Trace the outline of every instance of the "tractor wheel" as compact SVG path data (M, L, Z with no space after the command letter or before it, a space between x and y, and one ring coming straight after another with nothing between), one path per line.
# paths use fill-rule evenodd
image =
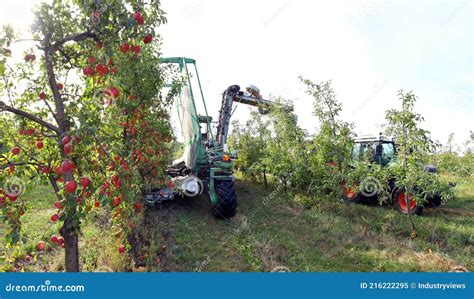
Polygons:
M349 187L343 187L343 198L345 202L355 203L359 203L360 201L360 196L355 188Z
M237 199L233 181L229 180L215 180L215 188L218 199L218 204L214 208L214 214L216 218L224 219L233 217L236 213L237 205Z
M405 193L403 189L400 189L393 193L392 204L394 208L403 214L408 214L408 207L405 198ZM423 209L423 207L416 204L412 194L409 194L408 196L410 207L412 214L416 215L420 215Z

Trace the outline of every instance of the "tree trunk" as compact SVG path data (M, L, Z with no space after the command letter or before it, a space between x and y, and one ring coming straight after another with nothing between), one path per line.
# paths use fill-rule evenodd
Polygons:
M62 136L67 134L68 128L66 120L64 102L59 90L54 69L54 61L53 57L55 50L61 45L52 45L50 41L51 36L44 23L40 19L45 45L44 51L45 57L45 63L49 85L52 91L55 104L55 110L54 117L59 127L58 138L59 149L63 160L70 159L64 151L61 141ZM76 218L77 208L76 198L72 194L67 194L66 199L67 203L65 212L66 218L60 231L64 239L65 255L65 267L67 272L80 272L79 261L78 238L79 227L79 223ZM64 182L75 180L72 171L70 171L63 174ZM57 186L52 182L53 187L57 191ZM62 39L61 44L67 41Z
M267 189L268 185L266 174L266 170L264 167L263 171L264 185L265 189Z
M66 197L67 204L65 214L66 214L66 218L61 229L61 235L63 236L65 243L65 266L67 272L80 272L79 260L78 239L78 234L80 229L78 220L76 218L77 208L77 204L76 199L72 194L67 194ZM70 171L63 174L64 182L75 180L72 171ZM61 148L63 160L68 159L68 156L64 153L62 148Z
M413 221L412 213L409 201L409 194L407 186L405 184L405 202L407 206L408 212L408 216L412 229L412 233L410 234L415 235L416 233L416 229L415 225ZM403 170L404 176L406 176L407 160L407 130L405 125L403 125L404 145L403 143L404 148L403 163ZM403 109L405 112L405 105L403 105Z
M74 230L76 229L67 226L68 221L65 221L63 226L61 229L61 233L65 241L64 245L65 251L65 266L67 272L80 272L79 261L78 238L77 232Z
M409 196L406 187L405 189L405 200L407 207L408 211L408 215L409 221L411 225L412 229L412 235L416 234L416 228L414 223L411 209L409 201Z

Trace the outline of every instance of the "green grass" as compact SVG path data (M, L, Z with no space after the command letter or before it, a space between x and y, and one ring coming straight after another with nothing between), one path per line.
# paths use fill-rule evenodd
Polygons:
M266 191L263 186L240 178L236 183L239 205L237 216L227 221L217 220L212 216L210 207L205 197L194 199L181 199L146 212L142 226L138 227L130 239L132 246L129 259L117 252L118 245L112 235L111 225L106 216L97 212L85 223L80 245L82 271L268 271L286 269L293 271L452 271L462 269L474 271L473 257L474 233L474 180L458 185L458 196L444 206L434 209L426 209L423 215L414 218L418 234L413 240L410 236L410 227L407 217L387 207L320 201L309 209L295 202L295 195L279 194L263 205L263 198L275 189L273 184ZM48 219L54 210L52 194L43 186L26 193L25 200L35 204L36 208L27 212L23 218L25 231L34 245L40 239L57 232L57 227L47 227ZM20 263L19 267L27 271L64 271L62 250L51 249L38 254L31 254L34 248L25 246L20 249L36 258L36 262Z
M54 234L59 235L60 223L54 224L49 219L57 210L54 206L56 198L50 186L35 185L29 187L21 197L27 207L26 213L21 217L22 225L22 237L26 238L26 243L20 242L15 246L6 250L15 262L2 265L0 262L0 270L9 271L64 271L64 250L49 242L50 237ZM112 226L106 220L105 223L99 219L106 217L103 215L98 215L96 211L85 223L82 230L83 237L80 240L80 255L82 271L114 271L122 269L124 257L119 255L118 252L112 252L111 248L118 248L112 235L105 232ZM43 251L37 251L36 246L41 239L46 242L46 249ZM3 239L5 235L0 235L0 245L5 243Z
M221 221L209 216L209 208L204 198L192 200L181 200L148 215L148 226L141 227L143 238L155 239L158 246L165 244L169 250L164 254L156 254L161 257L161 266L156 264L143 264L144 270L179 271L271 271L281 266L287 267L292 271L451 271L457 269L474 270L472 259L474 228L473 206L474 198L473 183L459 186L459 196L445 206L426 210L423 216L414 218L418 233L415 239L410 238L410 228L407 217L387 207L348 204L336 202L320 202L308 209L296 203L292 196L279 195L266 205L262 205L263 198L272 191L272 186L267 190L253 182L240 180L236 183L239 200L239 214L231 221Z

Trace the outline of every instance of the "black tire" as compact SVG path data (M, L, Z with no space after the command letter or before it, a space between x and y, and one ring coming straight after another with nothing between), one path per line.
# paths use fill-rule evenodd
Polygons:
M399 189L394 192L393 191L392 200L392 206L399 212L403 214L408 214L408 208L405 202L403 202L404 194L405 194L404 189ZM422 212L423 208L424 207L415 203L414 202L413 207L411 204L411 211L413 215L420 215Z
M215 180L215 189L218 199L218 204L214 208L214 214L216 218L222 219L226 219L235 216L237 208L237 199L234 185L233 181L229 180Z

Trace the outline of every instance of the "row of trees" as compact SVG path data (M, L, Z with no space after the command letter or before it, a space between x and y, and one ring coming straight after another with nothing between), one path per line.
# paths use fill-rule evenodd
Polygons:
M388 185L389 180L394 180L398 188L406 190L405 194L414 194L416 202L421 202L427 197L440 193L446 201L453 196L453 190L438 176L432 175L424 171L424 166L430 163L433 158L433 154L439 145L430 138L429 132L420 128L419 124L423 121L423 117L414 111L416 97L413 93L400 91L399 96L402 109L394 109L386 111L386 134L397 138L399 160L387 167L372 163L368 157L356 163L351 159L351 150L354 138L353 125L341 119L342 104L337 99L329 81L316 84L308 80L300 78L306 88L306 92L313 97L313 114L320 125L317 134L310 135L298 126L296 114L274 107L267 116L253 112L245 127L236 121L230 139L230 146L238 150L239 158L236 163L237 168L247 177L260 178L266 183L268 173L286 185L307 193L311 203L319 198L341 199L347 191L366 192L377 195L380 201L390 202L390 189Z
M18 41L12 29L6 26L0 36L0 129L2 150L0 157L0 177L3 187L0 191L0 205L2 221L8 228L7 241L11 246L20 240L27 241L21 237L22 217L30 207L21 197L22 188L33 183L49 183L56 196L54 206L57 210L46 225L62 222L58 235L51 236L50 241L65 249L65 266L67 271L80 271L78 244L82 222L92 209L106 209L114 224L114 232L120 245L119 252L124 254L128 249L127 234L139 220L142 212L141 191L146 188L166 183L165 167L170 160L169 151L172 134L168 111L174 94L162 95L161 91L166 77L159 63L159 44L156 40L156 28L167 20L158 0L136 1L76 1L53 1L52 5L40 4L35 13L35 22L32 28L32 46L24 55L23 62L13 64L11 59L21 53L12 53L10 46ZM38 250L44 249L44 241L37 245Z
M461 178L467 178L471 176L474 171L474 132L470 130L469 139L465 141L463 145L464 151L461 151L461 148L454 143L454 138L455 134L453 133L450 134L446 143L437 153L434 157L434 163L441 168L454 175Z

